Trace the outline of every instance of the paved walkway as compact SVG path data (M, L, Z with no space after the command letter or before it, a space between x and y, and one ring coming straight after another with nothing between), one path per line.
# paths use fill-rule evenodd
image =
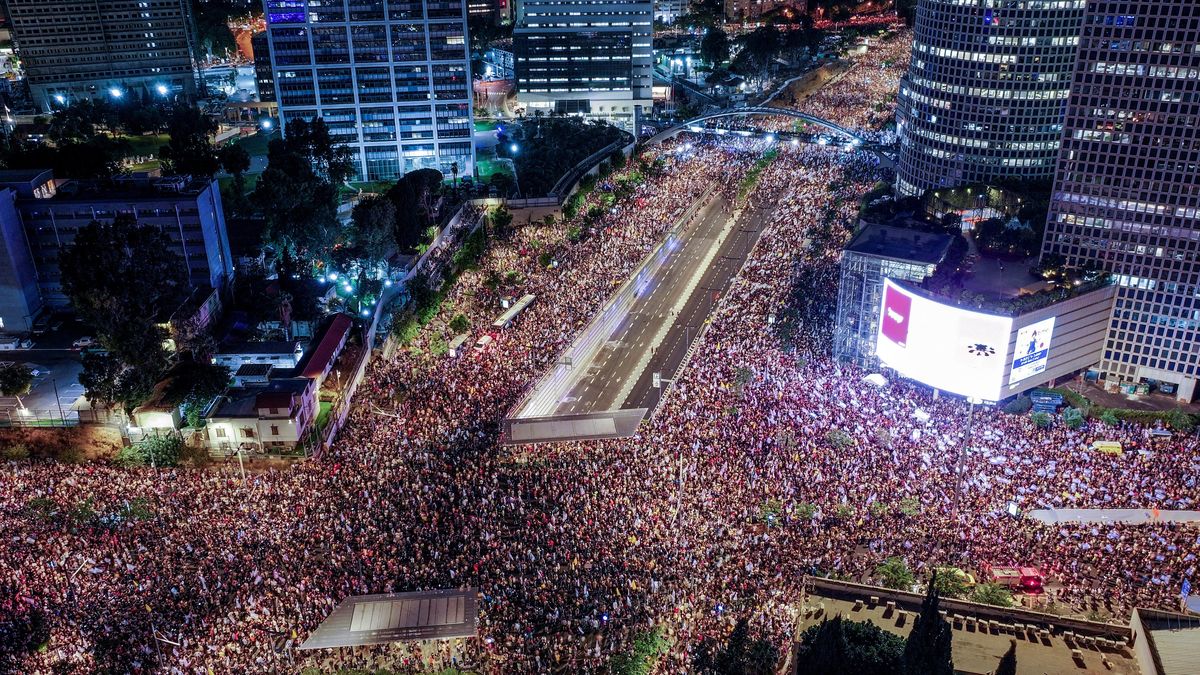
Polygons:
M1067 523L1111 523L1142 524L1162 522L1200 522L1200 511L1188 510L1170 510L1160 511L1141 509L1038 509L1027 512L1028 516L1048 524Z

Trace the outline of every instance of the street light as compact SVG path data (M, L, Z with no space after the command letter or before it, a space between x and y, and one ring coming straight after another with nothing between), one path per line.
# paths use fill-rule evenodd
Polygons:
M55 101L60 105L65 104L66 100L65 96L62 94L55 94L54 97Z
M118 98L116 99L122 98L124 94L122 90L116 87L112 87L109 89L109 93L112 98Z
M160 96L166 96L169 92L169 88L164 84L160 84L156 85L156 90Z
M273 126L273 122L268 118L262 119L260 124L262 129L266 130L270 130Z
M512 143L509 148L510 152L514 155L518 154L519 148L519 147L517 143Z

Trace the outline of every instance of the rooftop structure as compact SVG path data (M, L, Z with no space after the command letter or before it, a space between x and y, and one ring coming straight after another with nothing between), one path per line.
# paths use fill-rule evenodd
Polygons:
M878 314L885 277L919 283L931 276L946 258L955 239L950 234L927 232L881 224L868 224L857 233L844 250L841 266L834 352L837 357L864 365L871 365L874 359L876 333L878 328Z

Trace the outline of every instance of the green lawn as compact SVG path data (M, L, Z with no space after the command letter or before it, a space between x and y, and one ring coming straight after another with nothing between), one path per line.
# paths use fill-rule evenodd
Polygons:
M476 167L479 181L486 182L490 180L491 176L498 173L512 176L512 166L507 162L503 162L493 159L481 159L477 158Z
M260 173L249 173L244 175L245 193L248 194L254 190L261 175ZM233 176L225 176L217 179L219 187L226 194L232 190L233 180Z
M145 155L157 155L160 147L167 144L170 140L168 134L152 134L150 135L130 136L118 137L118 140L125 140L130 144L130 156Z
M497 130L499 123L494 121L489 121L477 120L475 123L475 132L482 132Z
M257 133L235 140L234 143L239 144L250 156L265 156L267 153L269 141L279 137L277 131L265 133L261 131Z
M315 423L317 429L322 430L325 428L329 421L331 415L333 404L332 402L320 402L319 407L319 411Z
M161 167L161 161L156 159L136 164L130 166L129 171L134 172L151 171Z
M351 182L350 184L353 188L362 190L365 193L369 193L382 194L395 185L395 181L368 181L364 182Z

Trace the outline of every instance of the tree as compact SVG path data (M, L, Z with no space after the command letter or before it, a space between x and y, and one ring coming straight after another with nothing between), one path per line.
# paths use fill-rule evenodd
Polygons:
M501 207L490 213L490 220L495 236L502 239L512 234L511 224L513 221L513 216L506 208Z
M33 379L32 370L24 363L6 362L0 365L0 395L16 397L20 408L26 408L19 397L28 393L32 387Z
M400 250L409 251L414 250L419 243L423 232L432 222L432 206L444 180L441 173L432 169L418 169L404 175L385 193L385 197L393 204L395 211L395 243Z
M1016 644L1016 639L1010 639L1010 644L1009 648L1002 657L993 675L1017 675Z
M73 243L62 250L59 256L63 291L82 320L97 330L101 341L108 348L125 356L137 357L143 344L123 343L122 338L144 338L160 311L174 309L173 302L182 297L188 286L186 266L178 255L172 252L172 241L157 228L137 225L131 218L119 216L110 223L94 221L77 232ZM153 333L161 343L161 330Z
M724 645L711 638L705 638L698 647L693 660L694 671L706 675L766 675L773 673L779 659L778 649L769 640L751 636L747 619L743 618L738 620L733 630Z
M165 163L167 172L208 178L215 174L220 164L210 138L217 130L217 123L197 107L189 104L178 104L171 109L167 125L170 142L160 149L160 157Z
M970 598L973 602L1001 607L1008 607L1012 606L1012 594L1007 588L995 583L988 582L977 585L972 592Z
M958 598L965 596L968 590L965 578L959 570L951 568L940 568L938 573L932 576L929 583L935 585L935 589L939 596L944 597Z
M153 466L159 467L176 465L183 448L182 439L174 433L150 436L138 442L136 446L144 460Z
M454 189L457 189L458 185L459 166L457 161L452 162L450 166L453 178L453 185Z
M899 669L905 641L898 636L883 630L871 622L859 622L845 620L839 615L806 629L800 635L800 646L796 653L797 665L796 673L820 673L824 675L894 675Z
M303 119L292 120L288 123L286 137L282 140L286 150L306 160L313 168L317 175L334 185L339 185L349 179L355 172L355 167L348 147L338 142L332 137L324 120L318 117L309 122Z
M232 143L224 146L217 152L217 158L223 170L233 176L233 207L240 212L247 206L247 200L245 194L245 172L251 167L251 159L249 153L240 144Z
M161 367L151 367L142 368L131 366L114 354L89 353L83 356L83 367L79 377L79 383L84 387L86 399L107 406L119 405L128 413L148 397L152 391Z
M288 278L302 263L327 260L340 230L340 223L337 216L337 190L330 174L340 182L347 174L348 158L343 149L327 147L328 134L323 122L319 119L310 124L303 120L289 122L287 138L272 140L268 146L268 163L251 197L251 202L265 218L264 242L272 247L280 264L280 278Z
M1078 408L1068 407L1063 411L1062 418L1065 425L1070 429L1079 429L1084 423L1084 415Z
M186 266L173 249L169 238L156 228L139 226L130 218L120 216L109 224L93 222L78 231L73 243L62 250L59 256L63 290L81 320L96 331L98 339L111 354L85 356L80 380L89 399L111 404L119 403L131 410L149 394L166 364L166 354L163 344L167 333L157 326L160 314L174 309L189 287Z
M894 556L886 559L876 567L875 575L880 578L882 584L887 588L899 590L911 590L915 577L903 558Z
M939 598L936 590L937 582L936 571L927 591L925 599L906 642L902 658L902 671L907 675L954 675L952 656L952 627L939 615Z
M395 246L395 232L396 212L394 204L386 198L378 195L373 195L364 198L357 203L352 211L353 235L354 246L359 258L367 265L375 265L387 258Z
M701 41L700 50L701 57L707 62L716 66L728 60L730 52L730 45L728 36L722 29L714 27L709 29Z

